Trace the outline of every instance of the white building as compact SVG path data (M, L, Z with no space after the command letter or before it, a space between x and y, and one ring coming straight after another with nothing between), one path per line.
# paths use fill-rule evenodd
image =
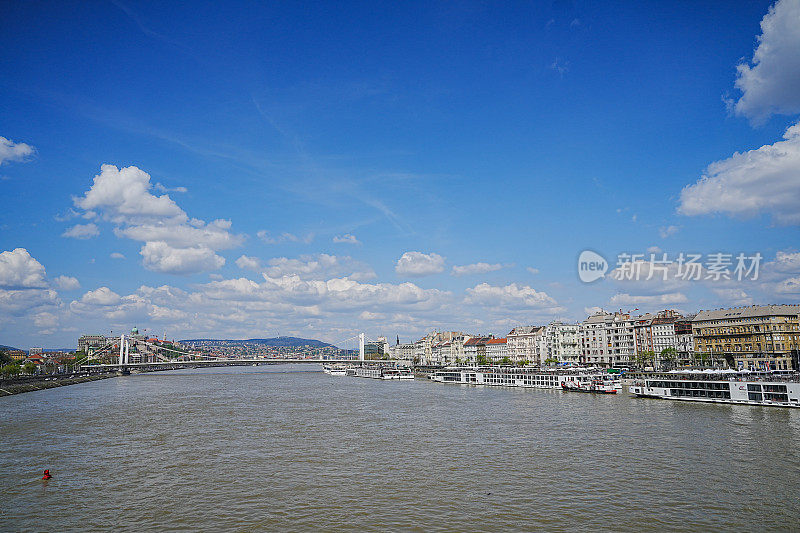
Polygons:
M507 357L508 357L507 342L507 338L491 338L485 341L486 353L486 358L490 361L496 363Z
M634 322L628 313L617 312L613 313L606 313L601 311L589 317L581 323L581 363L592 365L607 366L628 365L633 357L635 350Z
M546 349L545 338L545 328L538 326L518 326L511 330L507 336L507 350L509 359L515 362L526 361L539 366L546 357L542 357Z
M553 359L563 363L570 363L579 364L581 355L580 330L580 324L569 324L557 321L554 321L546 326L544 335L546 348L542 356L542 362L547 359Z

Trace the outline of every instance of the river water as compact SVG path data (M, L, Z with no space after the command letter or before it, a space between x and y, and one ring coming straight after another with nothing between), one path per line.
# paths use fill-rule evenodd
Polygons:
M427 380L392 382L325 375L312 365L202 369L141 374L0 398L0 529L9 531L122 530L134 531L399 530L435 531L560 530L796 530L800 516L800 410L762 407L713 405L568 393L556 391L435 384ZM46 483L39 478L46 467L55 475Z

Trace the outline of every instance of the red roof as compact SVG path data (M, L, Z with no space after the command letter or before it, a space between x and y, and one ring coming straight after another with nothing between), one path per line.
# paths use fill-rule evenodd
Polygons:
M504 338L491 338L493 339L489 339L485 342L488 344L506 344L508 339Z

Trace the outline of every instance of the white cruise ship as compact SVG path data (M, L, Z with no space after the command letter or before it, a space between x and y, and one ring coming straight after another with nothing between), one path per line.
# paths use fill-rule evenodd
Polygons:
M589 385L601 381L618 390L616 383L610 383L611 375L607 373L585 369L577 370L555 370L551 371L538 369L507 367L453 367L435 371L430 378L435 382L479 385L558 389L562 390L568 388L575 390L586 388L586 392L590 392Z
M633 396L664 399L690 401L788 407L800 407L800 374L793 372L739 372L732 370L690 370L639 375L629 387L629 391Z
M413 380L414 376L411 370L406 368L372 367L364 367L357 366L347 368L346 372L348 376L387 380Z

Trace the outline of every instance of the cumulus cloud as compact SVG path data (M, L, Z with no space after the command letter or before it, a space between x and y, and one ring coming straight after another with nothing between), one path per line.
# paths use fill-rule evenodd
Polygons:
M54 284L59 288L63 290L74 290L80 288L80 282L74 277L66 276L62 275L57 277L53 280Z
M445 267L445 258L438 254L434 253L427 254L417 251L410 251L403 254L397 262L395 269L397 274L414 277L418 277L440 273L444 271Z
M92 223L86 224L77 224L67 229L62 235L63 237L74 238L83 240L93 238L99 235L99 230L96 224Z
M503 264L491 264L483 262L479 262L477 263L460 266L456 265L452 267L452 274L459 277L467 275L483 274L499 270L503 268Z
M268 244L278 244L287 242L291 242L309 244L314 240L314 233L308 233L305 237L300 237L294 234L287 232L285 232L277 236L272 236L267 230L259 230L257 233L257 237L264 242Z
M0 252L0 316L9 319L13 317L24 317L27 322L32 316L38 313L49 312L58 308L62 305L55 290L49 288L46 278L45 268L23 248ZM4 325L11 323L10 321L0 321Z
M529 308L559 312L563 310L554 299L542 291L537 291L530 286L513 283L505 286L494 286L486 283L482 283L466 290L465 303L514 309Z
M292 259L284 257L273 258L268 261L268 266L263 270L267 275L274 278L285 276L297 275L301 278L326 279L342 276L358 281L362 281L378 277L369 265L353 259L349 256L336 256L322 253L317 255L303 255L296 259Z
M114 233L119 237L145 242L140 251L145 267L151 270L171 274L188 274L219 268L226 262L216 251L238 247L244 242L244 236L231 233L231 220L218 219L208 223L196 218L191 218L166 194L156 196L150 191L160 188L152 186L150 174L134 166L122 168L107 164L101 166L101 173L94 177L92 187L81 196L73 199L76 206L84 211L83 216L110 221L115 225ZM160 190L168 190L161 185Z
M117 252L113 252L110 254L110 258L115 259L125 259L125 258L124 254Z
M143 265L150 270L163 273L185 275L222 268L226 260L207 247L201 246L186 248L176 248L163 241L154 242L148 242L141 248L140 253L143 258Z
M30 288L46 288L48 285L45 277L46 273L43 265L33 258L25 248L17 248L11 251L5 251L0 254L0 287L13 289Z
M257 271L261 269L261 264L258 258L242 255L235 262L238 267L244 270L250 270Z
M784 140L742 153L736 153L730 158L712 163L699 181L684 188L681 193L678 213L690 216L719 213L746 218L769 212L777 224L790 225L800 224L800 137L800 122L786 130Z
M771 6L761 22L761 33L758 37L758 45L754 52L751 64L743 63L737 66L738 74L735 86L742 92L741 98L734 105L735 113L749 118L756 123L761 123L773 114L791 114L800 112L800 32L800 3L796 0L780 0Z
M333 242L336 243L359 244L361 244L355 236L351 234L344 234L342 235L338 235L333 237Z
M0 135L0 165L12 161L24 161L35 153L35 148L25 143L17 143Z

